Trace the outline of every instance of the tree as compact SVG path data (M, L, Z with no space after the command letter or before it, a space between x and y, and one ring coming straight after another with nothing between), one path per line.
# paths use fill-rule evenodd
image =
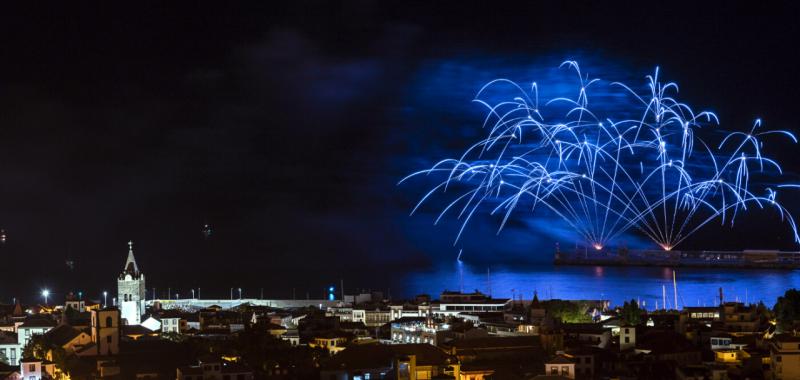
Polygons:
M2 351L0 351L0 364L7 365L9 365L9 362L4 352Z
M48 350L49 346L46 341L44 335L36 334L31 337L29 341L25 346L22 351L22 358L35 358L40 360L44 360Z
M554 299L543 302L544 306L548 315L563 322L570 323L580 323L591 322L591 317L588 313L589 309L587 305L573 301L561 300Z
M786 291L783 296L779 297L773 309L777 320L779 329L782 331L787 331L792 329L794 322L800 320L800 291L793 288Z
M179 343L183 342L187 340L186 336L182 334L174 332L167 332L161 334L161 338L167 340L174 342Z
M625 301L620 311L620 316L622 320L629 324L634 325L638 325L642 322L643 309L640 309L637 301L632 298L629 302Z

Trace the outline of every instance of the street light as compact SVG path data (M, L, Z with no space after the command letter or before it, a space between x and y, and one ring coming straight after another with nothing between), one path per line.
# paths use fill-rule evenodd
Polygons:
M239 294L239 298L241 301L242 297L242 288L238 288Z
M46 289L42 291L42 295L44 298L44 302L46 306L48 303L48 298L50 293L49 290Z
M192 299L195 299L195 290L193 289L191 289L192 297Z
M104 303L104 307L107 307L107 293L108 295L107 291L103 291Z

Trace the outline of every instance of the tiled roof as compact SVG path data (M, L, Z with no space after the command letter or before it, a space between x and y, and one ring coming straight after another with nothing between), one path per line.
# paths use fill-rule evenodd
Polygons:
M49 327L53 327L57 325L51 318L47 317L35 316L31 316L33 317L26 318L22 325L19 326L19 328L32 328Z
M552 359L547 361L546 364L574 364L575 362L573 359L568 357L564 355L557 355Z
M13 333L4 331L0 331L0 344L12 344L17 343L18 339L17 333Z
M128 335L148 335L153 333L154 332L150 330L143 326L139 325L124 325L126 326L122 326L122 330L123 334Z
M363 345L354 345L347 348L333 357L326 367L330 369L345 369L352 370L391 367L394 359L410 355L415 355L417 365L445 365L456 360L440 349L434 346L427 344L403 344L393 345L371 344L365 344Z
M458 340L453 342L451 345L457 349L491 349L512 348L541 347L541 339L537 336L516 336L514 337L488 337Z
M69 342L82 333L81 331L70 326L66 325L59 325L46 333L45 336L54 344L61 346Z

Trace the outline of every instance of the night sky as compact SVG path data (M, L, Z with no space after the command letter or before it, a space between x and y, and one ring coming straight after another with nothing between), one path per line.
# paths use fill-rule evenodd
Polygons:
M556 237L522 222L496 236L497 220L485 216L470 224L468 237L453 247L458 221L432 226L434 213L407 216L425 185L395 186L404 175L466 148L480 131L483 110L471 101L479 87L492 78L506 76L524 82L567 59L578 59L591 74L613 80L640 81L658 65L666 77L681 84L681 99L696 107L716 111L727 130L745 130L759 116L769 128L800 131L796 114L800 79L796 61L800 7L796 2L717 2L703 5L669 2L645 6L550 2L442 2L296 1L279 4L265 1L249 5L211 2L122 7L105 3L78 7L60 4L24 9L4 7L0 13L0 222L9 239L0 249L0 303L32 296L46 286L57 296L79 289L96 298L103 289L114 290L131 240L150 289L203 287L205 295L227 296L229 287L245 287L245 296L257 296L261 286L269 296L320 295L323 285L344 279L347 287L385 288L397 274L454 258L460 248L475 262L549 262ZM712 227L686 242L686 248L794 248L787 226L769 215L754 215L732 229ZM796 145L770 150L791 176L800 170ZM787 208L800 214L800 203L784 198ZM205 222L215 229L209 240L201 232Z

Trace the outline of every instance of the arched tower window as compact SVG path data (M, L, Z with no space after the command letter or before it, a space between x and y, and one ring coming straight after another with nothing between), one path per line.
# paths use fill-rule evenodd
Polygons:
M111 316L107 316L109 317L106 317L106 327L112 327L112 321L113 321Z

